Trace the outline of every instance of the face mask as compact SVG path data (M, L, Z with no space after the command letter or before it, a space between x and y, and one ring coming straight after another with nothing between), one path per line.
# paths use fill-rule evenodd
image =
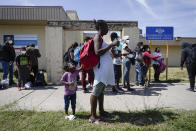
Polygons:
M22 54L25 54L27 52L25 51L21 51Z
M150 51L149 47L147 50L148 51Z
M139 47L142 49L143 47L144 46Z
M9 40L8 43L11 44L14 42L11 40Z

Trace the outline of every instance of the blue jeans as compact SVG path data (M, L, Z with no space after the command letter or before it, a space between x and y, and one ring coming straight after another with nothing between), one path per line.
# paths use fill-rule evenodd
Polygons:
M124 78L124 82L125 82L129 85L130 84L129 75L130 70L131 66L131 62L130 62L129 58L125 58L125 65Z
M139 84L137 83L141 84L142 82L142 67L141 63L136 62L135 65L135 84Z
M3 73L3 80L7 79L7 77L9 70L9 62L5 61L2 60L1 63L2 63Z
M13 70L14 66L13 63L10 63L9 66L9 83L11 84L13 81Z
M71 105L72 109L75 109L76 107L76 92L75 94L69 95L64 95L65 108L63 109L68 110L70 102L71 100Z

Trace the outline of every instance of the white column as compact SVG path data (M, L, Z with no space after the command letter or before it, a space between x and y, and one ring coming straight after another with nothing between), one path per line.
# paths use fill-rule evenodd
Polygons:
M122 37L125 36L130 36L130 38L129 45L128 45L131 50L134 50L136 46L139 41L139 28L137 27L130 27L128 28L123 28L122 33ZM131 66L130 77L130 81L133 82L134 82L134 66Z
M46 42L45 46L46 54L46 68L48 81L54 83L54 84L58 84L60 83L60 79L62 75L63 71L63 31L62 27L52 27L46 26L45 31L46 31L45 36L46 34Z

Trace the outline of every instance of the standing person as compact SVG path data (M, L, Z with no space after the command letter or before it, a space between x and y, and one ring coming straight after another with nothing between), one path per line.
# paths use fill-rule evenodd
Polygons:
M108 27L107 23L103 20L97 20L99 21L95 21L95 24L96 30L99 32L95 35L94 40L94 50L96 55L99 56L100 56L100 62L94 68L94 72L95 76L93 90L90 98L91 110L91 115L89 119L90 122L92 123L99 124L103 124L98 120L96 119L96 115L97 101L98 99L99 107L99 112L100 116L108 116L109 113L104 110L104 88L108 85L115 85L113 64L111 55L110 54L109 50L113 47L117 45L119 45L119 41L115 41L110 44L107 44L104 40L101 44L101 41L102 37L108 33Z
M8 45L10 45L10 50L11 52L10 57L9 70L9 84L10 86L14 84L16 84L13 80L13 75L14 63L16 55L14 47L13 48L14 43Z
M144 45L143 48L143 54L144 66L142 67L143 69L142 73L143 71L142 75L143 73L143 79L142 77L143 83L143 85L145 81L144 81L146 77L149 67L149 65L151 61L149 60L158 58L161 56L152 56L150 52L150 49L148 45Z
M38 63L38 58L42 57L41 56L41 55L39 51L40 50L35 48L35 44L30 44L29 47L28 47L26 52L27 54L30 58L31 64L32 62L32 66L31 69L32 67L31 71L32 70L34 74L34 81L37 75L39 70Z
M136 61L135 64L135 85L140 86L138 85L142 86L142 73L143 59L142 61L143 57L142 54L143 42L138 42L136 47L134 51L136 53L135 60Z
M181 64L180 65L182 70L183 70L183 66L185 62L187 70L189 76L190 88L192 91L196 92L195 82L196 70L196 60L194 59L196 56L195 57L196 51L195 53L196 49L196 44L190 45L192 44L187 43L183 43L182 46L181 62Z
M74 42L71 47L71 48L68 49L69 61L67 62L70 62L74 64L76 67L78 62L74 61L74 50L78 47L78 43L76 42Z
M159 78L160 74L159 67L160 66L159 59L160 57L156 59L154 59L152 64L154 69L154 78L155 82L159 82L160 81ZM160 48L158 47L156 48L155 49L155 53L154 51L153 56L162 56L162 54L160 52Z
M65 108L64 106L65 112L65 119L69 119L68 118L73 120L74 118L75 120L75 116L76 102L76 92L78 88L77 85L77 77L79 73L79 70L81 70L81 67L80 69L76 69L75 65L72 63L68 63L64 68L65 72L66 71L63 75L61 79L61 82L65 84L64 96ZM71 100L72 114L72 119L69 115L68 117L68 110L70 102Z
M117 49L117 47L113 47L115 48L112 48L111 53L112 51L113 60L114 70L115 78L115 82L117 87L115 87L117 88L113 87L113 92L118 92L118 90L124 91L119 87L120 80L122 75L122 70L121 68L122 64L122 60L121 55L122 57L121 50L122 49ZM119 38L116 32L112 32L110 36L111 38L111 40L112 42L118 39Z
M124 76L122 77L124 77L123 86L127 88L127 91L134 91L134 89L130 88L130 83L129 74L130 76L131 63L130 58L131 58L133 57L131 49L128 47L129 41L129 36L124 36L123 39L124 43L123 41L122 50L122 54L124 57L123 61L124 61L125 68L124 72Z
M30 58L26 53L26 49L27 48L23 47L21 49L20 56L19 54L16 58L16 65L18 72L18 88L19 92L21 89L21 85L23 89L24 88L26 87L24 85L28 82L30 74L30 70L31 64Z
M14 43L12 42L14 41L10 38L12 37L7 37L6 42L2 45L1 49L0 60L2 65L3 71L3 80L7 79L7 74L8 76L9 71L10 57L12 53L10 48L10 44Z
M85 93L89 93L89 91L86 87L86 76L88 73L88 84L89 82L88 88L94 87L93 86L94 78L94 74L93 69L88 70L84 70L83 68L82 73L82 79L81 83L82 81L83 92ZM84 43L88 42L91 38L89 37L85 37L84 42Z

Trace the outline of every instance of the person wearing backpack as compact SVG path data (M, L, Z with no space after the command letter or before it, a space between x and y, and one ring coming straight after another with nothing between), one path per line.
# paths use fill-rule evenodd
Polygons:
M143 61L142 50L143 46L143 42L138 42L136 48L134 50L135 54L136 52L135 61L135 85L140 86L138 85L142 86L142 71Z
M29 47L28 47L26 52L27 54L30 58L31 64L32 62L32 67L31 68L33 69L31 69L34 75L34 80L35 80L39 71L38 62L38 58L42 57L41 56L40 52L38 51L40 50L35 48L35 44L30 44Z
M122 52L124 67L124 74L123 78L124 77L123 85L126 89L127 87L127 91L134 91L134 89L130 88L130 78L129 80L131 66L131 62L130 58L131 60L134 56L133 52L131 50L128 46L129 42L129 38L131 37L127 36L124 36L123 39Z
M184 63L185 63L187 70L189 78L190 85L190 89L195 92L196 92L195 82L196 70L196 44L191 45L191 44L184 42L186 43L182 43L182 47L181 60L181 64L180 64L182 71L183 69L183 67Z
M80 62L79 58L80 52L82 45L81 44L77 46L74 50L74 61L78 63Z
M74 59L74 50L78 47L78 43L76 42L74 42L71 47L70 49L69 47L68 54L68 60L69 58L68 62L70 62L74 64L76 67L78 62L77 63Z
M94 78L94 74L93 69L85 70L84 68L82 71L82 76L81 81L83 89L84 94L85 93L89 93L89 91L88 89L94 87L93 86ZM84 42L84 44L90 40L92 38L88 37L85 37ZM89 88L87 89L86 87L86 76L88 73L88 83L89 83L87 87Z
M97 100L98 100L99 106L99 113L101 117L105 117L109 116L109 113L104 110L104 105L103 107L104 101L104 88L108 85L115 85L114 71L112 58L109 51L111 48L116 46L119 45L119 41L116 40L110 44L108 44L104 41L102 37L108 33L108 27L107 23L103 20L96 20L94 21L96 29L98 32L95 36L93 40L94 42L94 49L95 55L99 56L100 57L99 62L93 69L94 69L94 72L95 76L93 89L92 93L90 97L91 111L91 115L89 119L89 122L97 124L102 124L104 123L95 118L97 117L96 116Z

